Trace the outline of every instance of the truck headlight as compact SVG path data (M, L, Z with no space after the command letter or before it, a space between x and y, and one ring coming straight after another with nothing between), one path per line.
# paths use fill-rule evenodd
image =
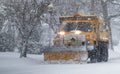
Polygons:
M80 31L75 31L75 34L80 34L82 32Z
M58 33L61 35L65 35L65 33L66 32L62 31Z

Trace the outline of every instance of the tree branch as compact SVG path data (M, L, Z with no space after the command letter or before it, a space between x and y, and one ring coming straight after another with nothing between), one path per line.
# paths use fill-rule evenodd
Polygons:
M120 5L120 3L118 2L114 2L114 0L112 0L108 1L112 4L116 5Z
M114 14L116 15L111 15L108 17L108 21L109 20L116 17L120 17L120 14Z
M114 1L112 0L106 0L105 3Z

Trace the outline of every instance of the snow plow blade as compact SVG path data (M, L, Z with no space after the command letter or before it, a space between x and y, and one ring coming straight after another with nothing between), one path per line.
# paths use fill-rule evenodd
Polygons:
M63 47L59 48L60 47L56 48L58 47L51 47L53 48L49 48L49 49L44 51L44 61L57 61L55 60L59 61L63 61L61 60L66 61L67 61L71 60L81 62L85 61L88 57L88 52L86 51L81 50L78 48L69 48L65 47L67 48ZM79 50L78 51L78 49L79 49Z

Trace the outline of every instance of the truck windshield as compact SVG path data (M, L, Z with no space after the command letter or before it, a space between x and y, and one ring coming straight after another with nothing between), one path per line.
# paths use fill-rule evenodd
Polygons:
M92 31L92 27L91 23L87 22L66 22L68 23L64 23L62 26L62 30L66 31L67 32L75 30L79 30L84 32L88 32Z

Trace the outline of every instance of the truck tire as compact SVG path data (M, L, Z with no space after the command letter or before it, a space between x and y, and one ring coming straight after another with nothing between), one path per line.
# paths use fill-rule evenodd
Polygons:
M94 50L88 52L89 55L88 55L90 59L90 63L101 62L103 61L106 62L108 61L108 42L103 41L99 41L98 44L98 46L94 46Z
M108 60L108 42L103 41L99 41L98 44L98 48L97 57L97 61L99 62L103 62L101 61L107 62Z
M103 46L101 52L102 61L107 62L108 60L108 42L103 42Z
M99 42L98 41L97 53L96 52L97 56L96 54L97 60L97 62L102 62L101 50L101 46Z
M90 63L94 63L97 62L96 55L96 50L93 50L88 52L90 60Z
M90 51L88 51L88 55L90 59L90 63L93 63L97 62L97 47L95 42L94 41L95 45L94 43L94 49Z

